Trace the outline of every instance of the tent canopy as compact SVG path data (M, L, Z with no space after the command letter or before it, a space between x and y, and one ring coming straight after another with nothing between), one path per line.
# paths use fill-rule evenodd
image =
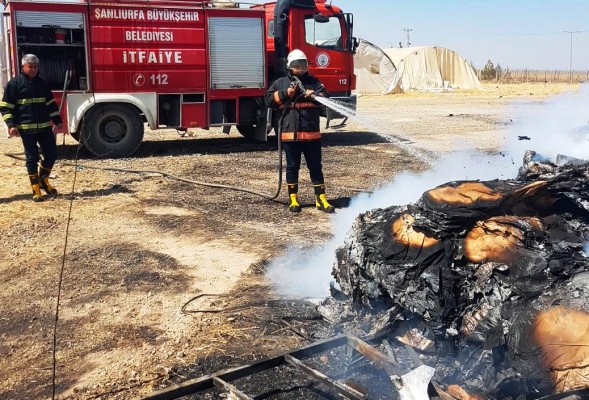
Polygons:
M480 83L471 65L455 51L446 48L438 47L420 46L404 48L394 48L382 49L369 42L361 39L354 59L355 63L355 73L357 77L357 90L362 93L379 93L383 94L401 92L412 90L425 91L437 91L449 89L480 89Z
M397 74L397 69L391 59L384 53L382 49L375 45L360 38L360 43L356 50L354 57L354 70L356 77L356 90L362 93L390 93L390 87Z

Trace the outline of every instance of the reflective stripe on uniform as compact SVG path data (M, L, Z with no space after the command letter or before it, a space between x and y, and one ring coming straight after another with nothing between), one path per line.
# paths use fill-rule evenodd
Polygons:
M16 105L2 101L0 103L0 107L5 107L10 109L14 109Z
M47 107L48 106L52 104L53 103L55 103L55 99L53 97L50 101L46 102Z
M19 99L17 100L17 104L21 105L37 103L45 103L46 98L28 98L24 99Z
M297 104L292 104L288 107L291 109L314 108L321 107L313 103L295 103ZM281 104L278 108L280 110L284 109L286 106L285 104Z
M3 120L6 121L9 119L13 118L13 115L11 114L6 114L3 116Z
M37 129L41 129L46 128L51 126L51 123L49 122L45 122L47 123L31 124L21 124L17 125L17 128L27 130Z
M302 141L309 140L319 140L321 137L321 133L318 131L314 132L298 132L297 131L296 136L294 132L282 132L281 137L282 141L291 141L298 140Z
M50 117L54 117L60 115L60 112L59 111L55 111L55 112L50 113Z
M300 102L302 103L297 103L292 107L297 109L304 108L311 108L320 107L315 104L316 103L308 102Z

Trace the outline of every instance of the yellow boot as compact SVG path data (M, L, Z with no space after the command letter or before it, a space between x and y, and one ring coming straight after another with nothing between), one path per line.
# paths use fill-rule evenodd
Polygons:
M30 174L29 177L30 182L33 194L32 198L34 202L39 202L43 200L43 197L41 193L39 180L39 176L36 174Z
M55 187L52 186L49 182L49 178L51 171L51 169L47 169L40 165L39 168L39 183L42 189L48 194L54 197L58 195L58 192Z
M293 184L287 183L288 192L290 200L289 209L290 212L294 212L297 213L301 211L301 208L299 203L298 202L298 184L296 183Z
M316 204L316 208L322 211L327 213L331 213L335 212L335 208L331 205L329 203L326 198L325 191L325 184L320 184L318 185L313 185L314 187Z

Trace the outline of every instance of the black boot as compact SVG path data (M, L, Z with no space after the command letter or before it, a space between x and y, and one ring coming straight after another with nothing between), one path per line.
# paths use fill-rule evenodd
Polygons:
M51 172L51 169L47 169L40 165L39 168L39 183L42 189L48 194L54 197L58 195L56 188L52 186L49 182L49 176Z
M329 203L326 198L325 193L325 184L320 184L318 185L313 185L314 187L316 204L316 208L323 211L327 213L331 213L335 212L335 208L331 205Z
M297 213L301 211L301 208L298 202L298 183L287 183L288 192L290 200L289 209L290 212L294 212Z
M41 193L39 176L36 174L30 174L29 177L30 182L33 194L32 198L34 202L39 202L43 200L43 197Z

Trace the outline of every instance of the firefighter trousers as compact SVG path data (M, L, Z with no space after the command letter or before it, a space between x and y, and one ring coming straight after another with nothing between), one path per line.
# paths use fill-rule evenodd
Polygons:
M26 167L29 175L36 175L38 172L38 165L41 158L39 150L39 146L41 149L43 154L42 165L45 169L51 170L57 158L57 148L55 135L53 133L51 128L44 128L25 133L21 132L21 136L26 158Z
M286 183L298 183L302 155L304 155L307 166L309 171L311 182L315 185L324 183L324 178L322 170L322 144L320 140L314 140L310 141L286 141L281 144L286 154Z

